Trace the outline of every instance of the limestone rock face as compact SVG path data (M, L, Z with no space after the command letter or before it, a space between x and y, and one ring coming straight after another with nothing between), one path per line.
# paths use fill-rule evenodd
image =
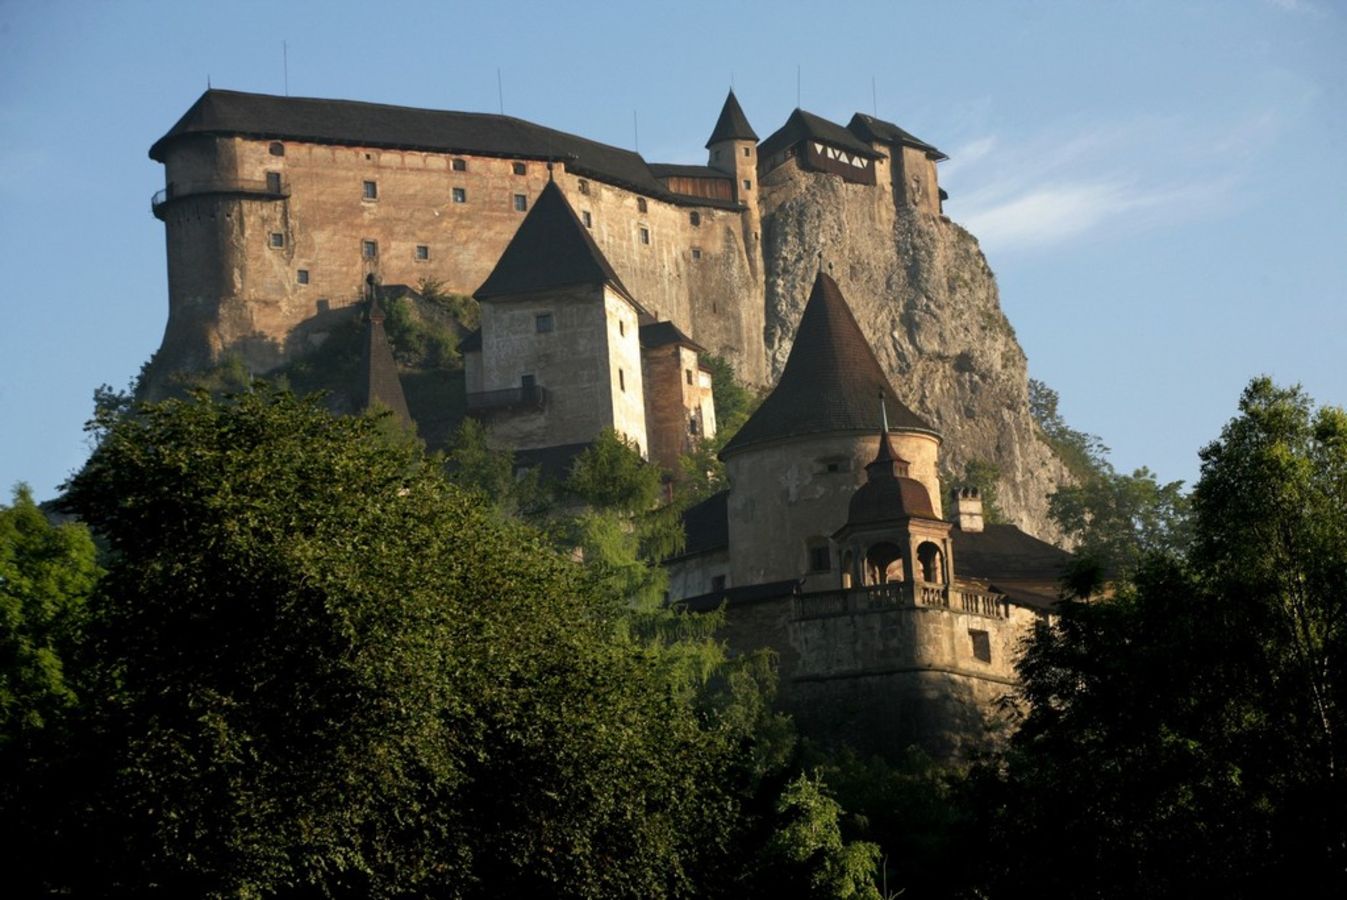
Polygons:
M998 503L1006 520L1048 541L1061 538L1047 514L1048 494L1071 479L1065 467L1041 438L1029 412L1026 357L1000 307L995 279L973 235L943 216L913 210L888 191L786 166L779 167L762 180L761 193L766 294L766 344L769 371L774 381L785 364L810 287L821 264L835 278L900 398L943 433L942 469L961 476L968 461L979 460L999 468Z

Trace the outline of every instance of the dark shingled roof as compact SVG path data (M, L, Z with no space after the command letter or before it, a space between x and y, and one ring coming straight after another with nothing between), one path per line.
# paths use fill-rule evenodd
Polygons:
M670 193L655 176L639 154L504 115L433 110L342 100L290 97L211 89L206 91L165 135L150 148L149 157L163 163L170 143L192 134L237 135L266 140L291 140L338 145L408 149L498 157L565 160L567 171L629 188L652 197L680 204L725 207L726 201L697 200Z
M948 159L946 155L933 146L919 139L895 124L861 113L855 113L846 128L863 140L880 142L896 145L907 145L924 151L931 158L938 161Z
M850 500L847 522L848 527L889 521L911 517L937 519L929 492L923 484L907 475L909 462L896 455L888 433L881 432L878 451L875 459L866 466L868 480L854 492Z
M795 340L778 385L721 451L722 459L755 444L807 435L834 432L879 432L881 425L880 394L884 397L891 430L919 430L934 433L930 425L905 406L896 395L834 280L820 271L801 319Z
M728 504L729 489L719 492L685 510L681 518L686 539L683 551L674 558L686 557L728 548Z
M384 327L384 312L375 300L370 306L365 340L362 349L362 367L356 389L356 401L359 409L367 410L376 404L389 408L404 426L412 427L413 423L397 371L397 367Z
M733 180L734 174L703 165L683 164L649 163L651 173L658 178L677 177L684 177L726 180Z
M661 321L641 325L639 329L639 341L641 346L652 349L672 344L679 344L700 353L705 349L695 342L679 329L670 321Z
M882 154L878 153L842 126L798 108L791 113L784 125L762 142L758 149L760 159L767 159L776 153L805 139L813 138L871 159L882 158Z
M1054 581L1061 576L1063 567L1071 558L1071 554L1033 536L1010 524L986 524L983 531L967 532L956 527L951 533L954 546L956 567L959 575L985 579L1028 580L1044 579Z
M713 144L728 140L748 140L757 141L758 137L751 127L732 89L728 94L712 133L705 146L709 149Z
M549 182L540 194L489 276L473 296L479 300L575 286L610 284L640 309L595 242L589 230L580 221L555 182Z

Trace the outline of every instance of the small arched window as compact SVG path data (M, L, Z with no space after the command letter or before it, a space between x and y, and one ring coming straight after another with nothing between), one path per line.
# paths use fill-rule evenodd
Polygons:
M269 154L273 156L283 157L285 154L285 147L283 143L278 141L274 141L269 144Z

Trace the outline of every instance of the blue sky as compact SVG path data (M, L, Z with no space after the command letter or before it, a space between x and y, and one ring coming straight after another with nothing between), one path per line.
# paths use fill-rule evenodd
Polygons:
M0 293L0 488L24 479L46 498L88 455L82 430L96 385L125 385L158 345L167 315L163 233L148 204L163 175L145 152L207 86L277 93L285 90L282 42L287 46L289 93L453 109L505 112L609 143L634 146L653 161L696 161L731 81L756 131L765 137L786 118L799 93L802 107L844 123L853 111L875 111L949 153L940 178L952 196L946 212L977 234L1000 283L1002 303L1029 357L1030 373L1058 390L1068 423L1103 437L1121 470L1148 465L1166 480L1197 477L1197 452L1233 414L1239 391L1255 373L1302 384L1320 403L1347 404L1347 4L1337 0L1113 0L1106 2L888 2L472 3L32 2L0 0L0 238L11 253Z

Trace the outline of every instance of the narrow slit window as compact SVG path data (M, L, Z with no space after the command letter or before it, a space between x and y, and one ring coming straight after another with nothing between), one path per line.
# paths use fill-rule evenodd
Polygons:
M650 232L648 228L644 227L640 227L639 232L640 242L645 245L650 245Z
M592 228L592 217L590 211L582 211L581 218L582 216L582 221L586 228Z
M618 369L618 376L619 390L625 393L625 377L623 369Z

